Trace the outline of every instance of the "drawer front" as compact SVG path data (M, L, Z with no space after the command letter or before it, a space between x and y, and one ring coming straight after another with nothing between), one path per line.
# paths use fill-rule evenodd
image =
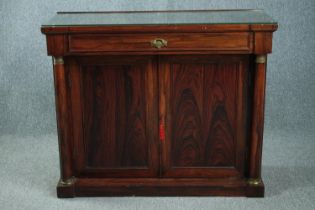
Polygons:
M100 34L91 34L69 35L69 53L84 52L110 52L121 51L125 52L136 51L206 51L240 51L251 52L252 48L252 33L245 32L241 33L235 33L203 33L189 34L185 33L167 34L106 34L108 35Z

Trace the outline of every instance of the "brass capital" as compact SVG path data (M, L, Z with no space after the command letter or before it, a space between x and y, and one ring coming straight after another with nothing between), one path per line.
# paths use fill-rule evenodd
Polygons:
M75 177L71 177L71 178L63 180L64 179L60 179L60 185L65 186L70 186L74 184L76 180L76 178Z
M251 178L247 180L247 182L249 185L256 186L262 183L262 180L259 178Z
M64 62L63 57L53 57L53 64L55 65L60 64L64 64Z
M256 58L255 62L261 64L262 64L266 63L266 58L267 60L266 55L257 55Z

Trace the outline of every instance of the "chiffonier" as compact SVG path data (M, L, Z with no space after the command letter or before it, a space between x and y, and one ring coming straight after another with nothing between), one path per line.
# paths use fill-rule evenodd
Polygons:
M48 54L53 57L53 67L60 159L61 178L57 186L57 197L94 196L127 196L131 195L148 196L204 196L208 195L260 197L264 196L264 186L261 176L261 171L267 55L272 50L272 34L277 28L277 23L261 10L203 10L199 11L148 11L126 12L59 12L48 22L42 25L41 31L46 35Z

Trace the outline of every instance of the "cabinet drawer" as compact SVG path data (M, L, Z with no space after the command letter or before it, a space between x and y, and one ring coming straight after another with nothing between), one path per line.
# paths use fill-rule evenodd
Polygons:
M251 52L252 48L252 33L248 32L236 33L199 33L191 34L193 33L159 34L91 34L69 35L69 53L82 52L107 52L122 51L126 52L131 51L240 51Z

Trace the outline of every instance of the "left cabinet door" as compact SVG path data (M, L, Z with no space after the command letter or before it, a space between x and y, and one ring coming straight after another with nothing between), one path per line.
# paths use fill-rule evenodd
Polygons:
M69 108L71 110L73 137L73 150L74 172L77 177L157 177L159 172L159 147L157 138L158 136L158 110L157 65L155 57L151 56L80 56L65 58L65 64L68 77L69 89L71 104Z

